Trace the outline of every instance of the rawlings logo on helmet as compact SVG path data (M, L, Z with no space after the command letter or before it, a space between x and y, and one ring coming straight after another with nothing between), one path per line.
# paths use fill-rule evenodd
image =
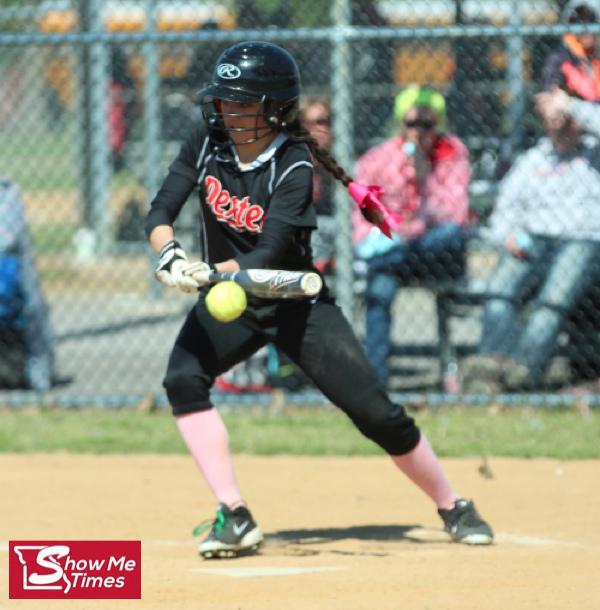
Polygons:
M236 65L226 63L220 64L217 68L217 75L221 78L234 80L241 76L241 71Z

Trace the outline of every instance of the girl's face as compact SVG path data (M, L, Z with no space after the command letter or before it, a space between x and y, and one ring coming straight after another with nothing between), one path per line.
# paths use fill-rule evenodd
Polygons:
M437 121L435 113L430 108L420 107L413 107L405 115L403 121L404 133L407 140L413 143L420 148L423 152L428 153L432 151L437 138Z
M261 102L236 102L225 100L220 100L219 103L225 127L228 131L230 137L236 146L252 143L258 139L264 137L268 132L273 131L271 127L267 125L263 115L263 107Z
M599 22L598 15L592 6L587 3L582 1L575 8L569 17L568 22L575 24L594 24ZM595 56L598 43L598 37L594 34L586 33L575 36L587 56L591 57Z
M328 109L322 103L314 103L306 108L304 115L304 123L312 138L318 143L319 147L328 150L331 144L331 136L330 117Z

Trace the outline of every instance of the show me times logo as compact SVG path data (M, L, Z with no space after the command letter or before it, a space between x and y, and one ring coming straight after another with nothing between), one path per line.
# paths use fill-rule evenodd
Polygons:
M9 541L9 599L141 599L141 541Z

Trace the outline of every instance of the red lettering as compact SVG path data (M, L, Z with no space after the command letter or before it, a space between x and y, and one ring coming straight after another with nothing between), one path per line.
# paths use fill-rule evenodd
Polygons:
M205 179L205 183L206 197L207 203L212 206L217 198L221 192L222 188L221 182L213 176L209 175Z
M230 196L228 190L223 190L219 195L219 196L214 203L213 208L214 214L219 218L227 218L228 213L226 209L230 202Z
M240 200L236 196L232 196L232 207L234 211L234 218L236 226L241 227L245 225L243 220L245 212L249 205L249 197L247 196Z
M225 222L235 230L239 232L248 231L254 233L260 233L262 229L264 210L261 205L251 204L248 195L241 199L234 195L232 196L228 190L224 189L220 180L214 176L207 175L204 182L206 194L206 203L211 209L216 218L220 222Z
M247 230L254 233L260 233L262 229L262 221L264 214L263 208L257 205L251 205L248 209L245 216L244 224Z

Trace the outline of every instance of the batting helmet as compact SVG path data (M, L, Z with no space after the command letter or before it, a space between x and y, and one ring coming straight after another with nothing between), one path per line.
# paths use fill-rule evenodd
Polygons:
M281 129L296 119L299 110L300 80L298 67L292 55L284 49L272 43L261 41L250 41L236 44L225 50L217 60L212 82L198 92L203 105L203 115L210 128L225 130L219 104L214 104L215 100L227 100L235 102L261 102L263 116L268 125L275 129Z

